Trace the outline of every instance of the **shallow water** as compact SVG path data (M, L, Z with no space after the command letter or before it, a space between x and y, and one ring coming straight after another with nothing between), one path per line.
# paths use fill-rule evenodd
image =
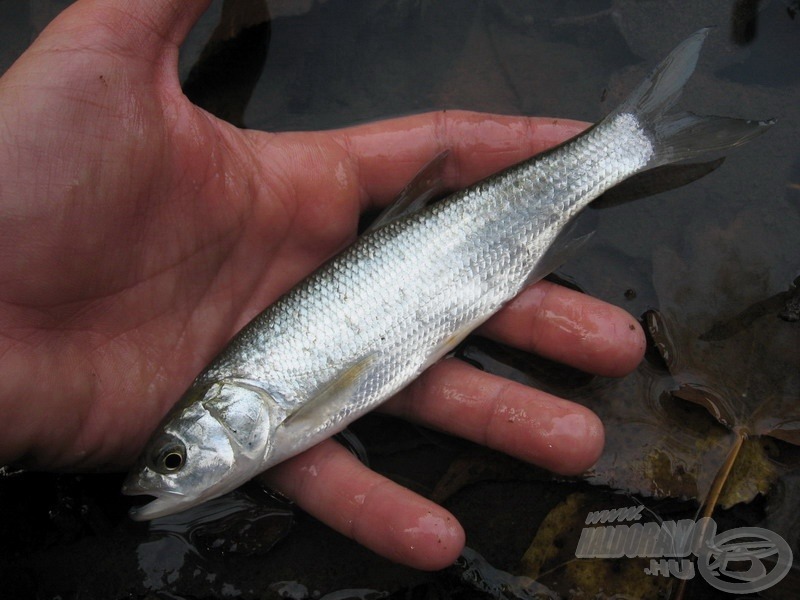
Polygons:
M614 508L612 490L622 490L628 505L641 501L664 521L693 515L731 445L730 427L752 425L764 409L800 421L800 323L780 318L785 306L765 301L791 292L800 268L800 16L793 2L687 2L584 1L284 0L269 2L269 25L264 10L237 3L247 26L232 42L219 39L194 69L220 18L222 3L217 1L190 35L181 58L181 75L192 98L237 124L264 130L319 129L441 108L599 120L682 38L704 25L716 26L680 104L698 113L780 119L769 133L730 154L721 168L689 186L622 205L587 212L581 221L598 229L585 252L558 271L561 278L640 317L654 310L668 322L673 365L653 348L641 369L622 381L600 380L475 341L461 351L469 360L592 405L607 423L609 448L585 482L553 481L545 474L495 454L382 417L370 416L354 427L366 447L372 466L418 491L438 498L463 521L473 553L442 574L424 574L386 562L303 515L251 491L256 501L240 496L220 508L236 514L224 529L209 527L203 514L169 525L132 523L124 514L129 501L119 496L119 476L0 475L0 598L367 598L528 597L551 589L564 593L558 581L575 575L562 569L541 577L547 589L530 583L530 547L576 543L566 532L580 527L563 516L556 541L545 537L542 521L577 491L588 496L578 506ZM766 435L751 443L752 454L728 499L732 509L714 513L722 529L748 525L768 527L787 539L798 557L800 530L795 508L800 500L796 447L784 438ZM4 70L67 1L0 0L0 69ZM734 423L718 424L706 408L672 395L676 388L701 384L714 391L716 405L733 406ZM617 593L624 560L583 580L586 595ZM762 593L769 597L791 597L797 569L781 584ZM685 597L725 596L695 581ZM675 585L646 592L656 598L675 591Z

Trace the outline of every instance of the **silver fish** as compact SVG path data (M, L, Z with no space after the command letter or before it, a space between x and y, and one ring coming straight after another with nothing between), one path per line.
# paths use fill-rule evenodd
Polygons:
M228 492L262 471L331 436L402 389L528 285L541 279L577 246L559 237L573 218L597 196L632 175L651 168L739 144L762 132L769 123L688 114L666 114L694 69L707 30L689 36L633 93L630 98L599 124L557 148L519 164L428 207L399 205L389 210L370 231L250 322L199 376L158 429L122 489L128 495L155 495L155 500L131 511L134 519L150 519L182 510Z

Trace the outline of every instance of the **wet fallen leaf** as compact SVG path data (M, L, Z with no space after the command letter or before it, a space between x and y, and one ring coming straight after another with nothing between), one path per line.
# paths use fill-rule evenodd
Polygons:
M677 580L673 578L652 576L644 573L650 562L647 558L602 559L598 558L578 559L575 554L587 514L593 511L599 511L630 506L630 500L623 496L614 497L609 494L593 495L577 493L570 495L561 503L552 509L541 524L533 541L521 560L520 568L521 574L536 580L557 592L563 597L582 597L582 593L592 597L623 597L649 599L666 598Z
M800 446L800 328L786 316L786 305L793 300L793 290L774 293L769 278L769 257L736 243L746 226L744 213L725 228L712 228L690 238L689 255L715 260L716 270L691 267L675 250L661 249L654 258L654 281L661 303L660 310L648 313L646 320L648 330L675 383L670 391L674 397L700 405L736 436L729 454L704 501L708 516L717 504L725 506L752 498L755 493L766 493L768 487L778 479L778 469L769 469L770 461L758 452L764 448L748 438L768 436ZM685 311L680 300L689 294L703 298L703 304L694 303L695 311ZM757 480L734 478L735 466L739 472L758 473ZM699 281L698 271L704 272L709 280ZM732 315L731 306L739 308Z

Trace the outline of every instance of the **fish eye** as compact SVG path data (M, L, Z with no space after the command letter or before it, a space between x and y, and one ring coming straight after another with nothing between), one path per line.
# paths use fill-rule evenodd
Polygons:
M153 457L152 466L156 471L163 473L172 473L178 471L184 466L186 459L186 450L184 444L177 442L173 442L162 447L160 451Z
M172 449L162 456L161 463L167 471L174 471L179 469L183 466L184 458L183 452L178 449Z

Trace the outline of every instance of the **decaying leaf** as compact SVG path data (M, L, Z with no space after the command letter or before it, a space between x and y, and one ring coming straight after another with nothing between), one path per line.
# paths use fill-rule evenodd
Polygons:
M661 248L653 258L654 285L659 297L659 309L648 314L648 328L676 383L672 391L677 397L703 406L723 425L747 436L768 435L793 444L800 444L800 327L785 316L795 294L792 281L774 281L770 270L771 252L777 252L766 239L758 246L740 243L747 238L748 225L756 216L744 211L724 228L718 227L690 233L686 249L680 254L673 249Z
M613 496L609 494L591 495L576 493L570 495L560 504L551 510L540 526L534 539L522 558L520 566L521 574L536 580L559 593L562 598L587 596L639 598L643 600L667 598L677 579L667 577L658 577L646 574L650 559L624 557L617 559L587 558L576 558L576 551L588 512L626 507L631 501L623 496Z

